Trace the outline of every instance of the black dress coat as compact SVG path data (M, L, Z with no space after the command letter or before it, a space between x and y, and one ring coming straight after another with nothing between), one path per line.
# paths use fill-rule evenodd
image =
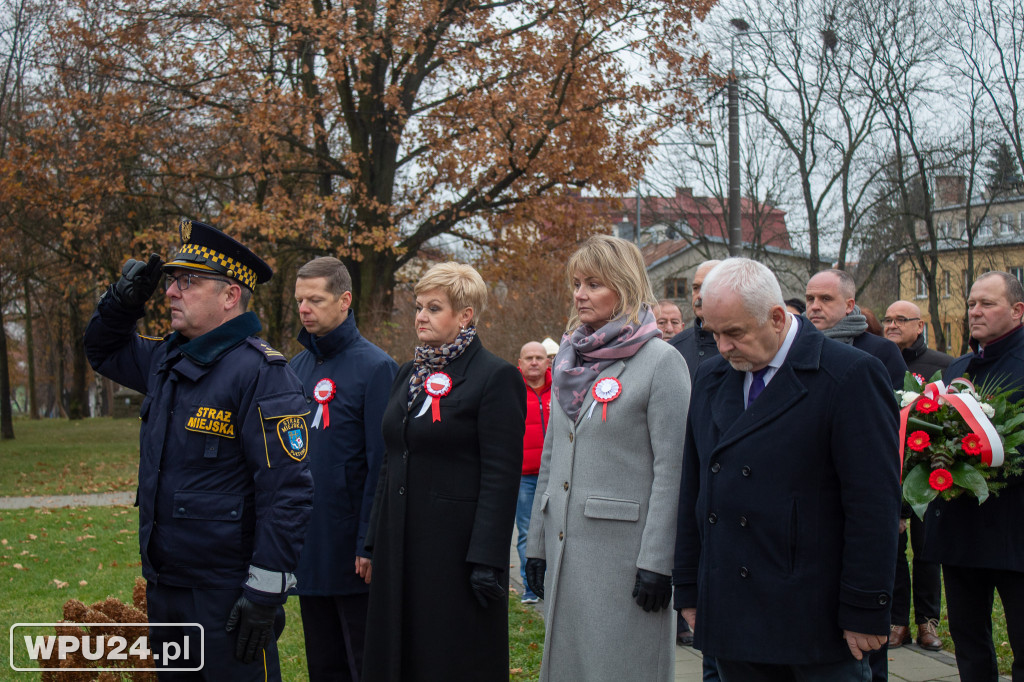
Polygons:
M476 337L462 355L443 369L453 379L450 393L440 399L440 422L433 422L430 408L417 418L426 396L421 390L410 408L406 406L412 362L402 365L395 379L382 423L386 449L366 543L373 561L364 661L364 682L431 680L487 682L508 679L507 601L501 599L481 608L471 591L469 576L473 563L500 569L499 584L507 586L511 538L521 472L526 396L519 370L487 351Z
M896 558L900 496L897 419L898 409L883 363L848 345L829 340L805 319L783 364L751 407L743 409L744 374L720 358L707 361L699 369L690 405L684 451L675 564L676 608L697 607L695 646L719 659L780 664L820 664L844 661L851 656L841 630L887 636ZM786 627L765 627L772 618L784 620Z

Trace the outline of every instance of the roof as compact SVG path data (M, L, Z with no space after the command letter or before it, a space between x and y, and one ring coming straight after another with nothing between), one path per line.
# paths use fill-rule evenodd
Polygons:
M679 231L699 237L728 239L728 228L725 218L725 206L718 198L694 196L691 188L677 188L675 196L669 197L652 196L639 198L641 226L658 224L674 227ZM785 212L769 204L741 198L741 230L744 243L774 247L786 251L792 248L785 220ZM605 203L607 207L600 211L611 225L627 223L633 225L637 219L637 197L615 197L590 200Z

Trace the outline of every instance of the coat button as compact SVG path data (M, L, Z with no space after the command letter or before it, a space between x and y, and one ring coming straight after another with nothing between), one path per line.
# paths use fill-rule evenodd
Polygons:
M711 472L713 473L717 473L720 471L721 467L720 463L716 462L711 467Z
M573 441L573 435L571 432L569 435L569 440L571 444Z
M746 579L749 575L749 570L745 567L740 567L739 572L740 577Z
M711 512L708 516L708 522L712 524L718 523L717 522L717 514L713 512Z
M186 510L184 507L182 507L178 509L178 513L180 514L184 514Z
M236 518L238 514L238 512L234 510L233 509L230 513L231 518Z
M747 527L748 525L748 521L746 517L744 516L740 516L739 519L739 524L743 527Z
M569 488L569 484L567 481L563 483L563 490L566 490L566 492Z
M880 594L877 599L878 605L884 606L889 603L889 598L887 594Z
M408 451L403 451L402 455L402 459L405 460L407 459L408 455Z
M749 477L751 474L751 470L749 466L744 466L741 468L741 472L744 477Z
M318 365L322 365L324 361L323 361L322 357L321 359L318 359L316 364Z
M404 486L403 486L399 488L398 492L400 495L404 495L405 491L405 490Z
M699 351L698 355L702 357L705 354L704 351Z
M934 514L937 517L941 515L941 510L937 509L935 509Z
M560 541L562 541L564 537L564 533L563 532L559 532L558 537Z

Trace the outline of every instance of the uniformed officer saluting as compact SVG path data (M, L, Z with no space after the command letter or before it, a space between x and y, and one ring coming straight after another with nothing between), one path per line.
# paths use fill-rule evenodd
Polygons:
M131 259L123 266L122 277L103 295L85 333L87 359L98 373L145 394L141 410L141 452L138 495L140 547L150 623L202 623L206 632L202 672L190 674L189 679L232 680L280 679L276 642L284 616L282 606L291 585L312 505L313 483L306 463L308 407L299 382L281 354L253 335L262 329L255 313L245 311L255 285L270 280L272 268L241 244L209 225L184 219L179 228L183 244L175 258L165 265L155 253L146 264ZM172 334L160 340L136 334L136 320L144 315L144 305L163 279L170 304ZM167 628L151 628L150 650L160 651L164 640L175 640ZM172 668L198 665L198 644L191 644L191 663L167 662ZM161 672L160 679L186 679L181 674Z

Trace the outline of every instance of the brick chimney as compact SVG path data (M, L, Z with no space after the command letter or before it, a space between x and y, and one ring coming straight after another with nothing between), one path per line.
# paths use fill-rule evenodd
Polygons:
M935 200L937 208L946 206L966 203L966 178L962 175L940 175L935 177Z

